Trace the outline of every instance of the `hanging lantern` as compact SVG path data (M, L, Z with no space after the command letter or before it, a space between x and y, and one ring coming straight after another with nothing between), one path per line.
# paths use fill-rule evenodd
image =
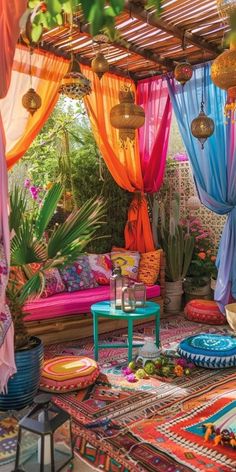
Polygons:
M236 0L217 0L217 6L219 13L219 15L223 18L229 16L236 11Z
M78 100L91 93L92 90L91 85L91 81L83 74L81 72L79 64L72 56L70 71L63 77L59 91L59 93L63 94L72 99Z
M105 72L106 73L109 69L109 64L107 60L105 58L102 52L98 52L93 60L92 59L91 65L92 71L97 74L100 80Z
M116 105L111 109L110 114L110 120L113 127L119 129L119 136L123 147L125 147L125 142L128 140L132 142L135 138L135 130L143 126L145 119L145 113L142 107L134 103L134 93L130 89L126 89L119 92L119 98L120 104Z
M22 104L25 109L33 116L36 111L41 107L42 102L41 98L33 88L30 88L27 92L27 93L23 95L22 100Z
M216 58L212 64L211 71L211 78L215 85L222 89L227 90L227 100L225 106L225 114L227 118L231 118L234 123L235 118L236 104L236 41L231 41L230 45L230 49L226 50Z
M187 201L187 206L191 213L193 210L193 212L197 210L201 207L201 203L198 197L198 196L194 195L196 196L191 196Z
M174 75L175 79L179 82L184 86L186 82L190 80L192 76L193 71L192 66L190 63L186 62L182 62L177 65L174 70Z
M198 139L201 144L201 148L204 149L204 144L207 139L213 134L214 130L214 121L205 114L204 109L204 103L202 100L201 106L201 110L197 118L193 119L192 123L191 124L191 131L192 135Z

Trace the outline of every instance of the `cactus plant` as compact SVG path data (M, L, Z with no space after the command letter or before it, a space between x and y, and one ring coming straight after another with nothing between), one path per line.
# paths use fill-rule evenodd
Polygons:
M169 228L166 228L164 213L164 205L162 206L161 213L161 226L159 232L159 241L165 253L166 259L166 280L173 282L185 279L192 257L194 246L194 239L189 233L185 233L179 222L179 203L177 194L171 202Z

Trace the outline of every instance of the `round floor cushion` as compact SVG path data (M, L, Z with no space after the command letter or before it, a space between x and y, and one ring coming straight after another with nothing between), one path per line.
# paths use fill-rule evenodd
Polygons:
M92 359L80 356L59 356L52 359L46 360L44 364L40 384L40 389L43 390L60 393L83 389L89 386L95 382L99 374L99 368L96 362Z
M188 320L209 324L219 325L227 323L226 318L221 312L216 302L212 300L205 300L195 299L190 301L189 301L185 307L184 312Z
M236 337L225 335L205 333L188 337L180 342L178 349L179 354L190 362L192 362L197 366L209 368L223 368L236 366Z

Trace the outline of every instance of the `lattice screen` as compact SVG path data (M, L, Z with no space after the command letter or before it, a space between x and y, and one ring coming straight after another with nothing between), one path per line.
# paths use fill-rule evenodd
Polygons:
M174 192L178 192L180 196L180 209L181 217L186 217L187 209L187 202L190 197L196 194L191 168L188 161L179 162L177 161L171 160L171 165L167 165L163 189L160 193L167 195L167 203L170 202ZM203 224L211 233L212 241L214 246L217 250L219 241L226 218L226 216L221 216L214 213L209 210L202 205L200 209L196 210L195 214L200 217Z

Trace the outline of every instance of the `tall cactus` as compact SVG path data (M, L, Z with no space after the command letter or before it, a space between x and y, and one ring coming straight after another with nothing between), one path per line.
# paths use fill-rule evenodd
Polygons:
M165 253L166 259L166 276L168 281L172 281L183 280L188 270L192 257L194 246L194 238L189 234L185 234L179 222L178 200L174 199L171 203L171 212L169 224L169 229L167 230L162 217L161 229L159 233L159 241Z

